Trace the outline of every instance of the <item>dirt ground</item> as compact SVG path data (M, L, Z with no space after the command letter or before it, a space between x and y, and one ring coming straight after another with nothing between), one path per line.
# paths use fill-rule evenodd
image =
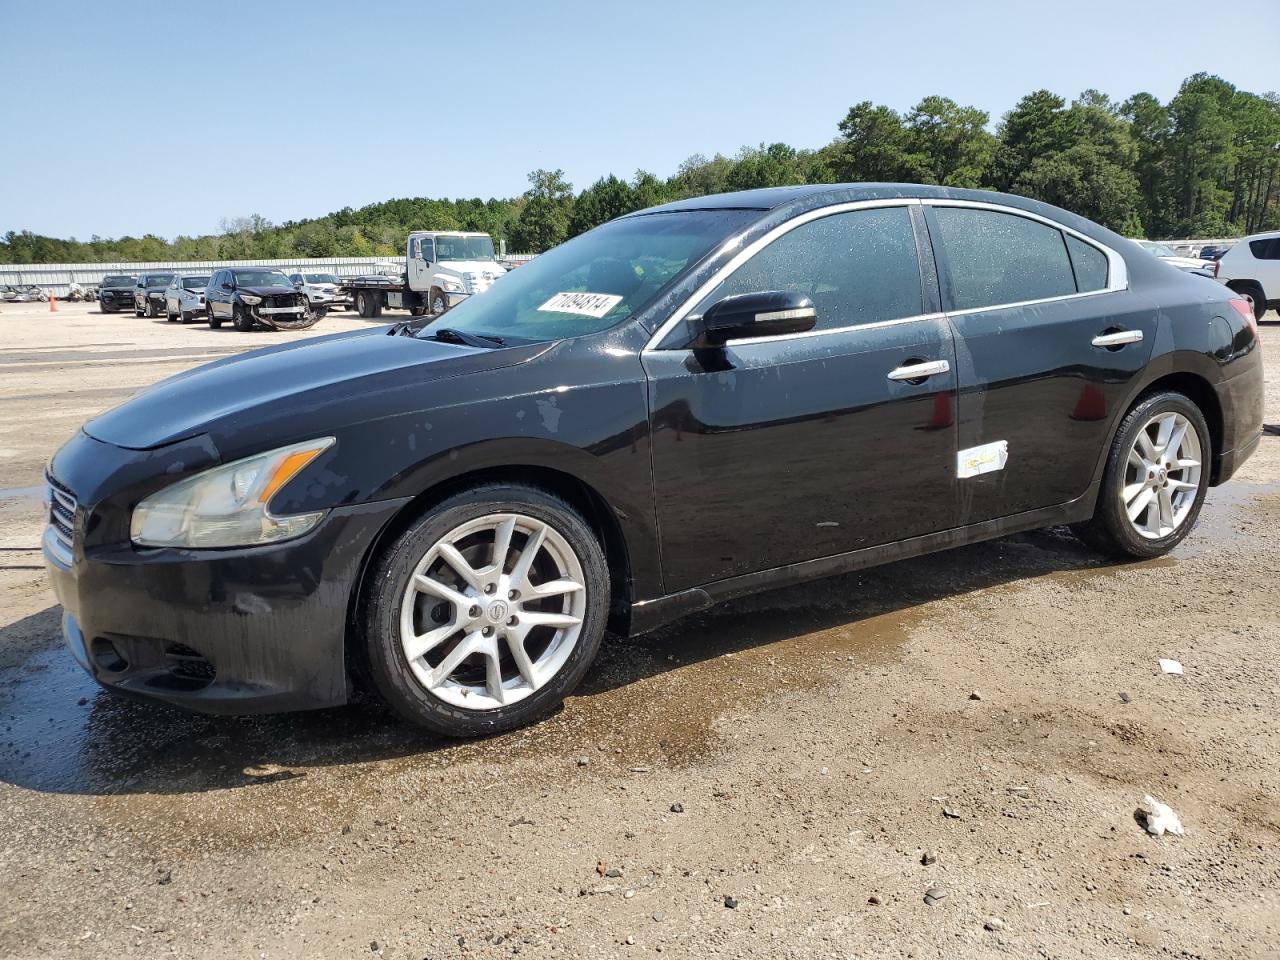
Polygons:
M1280 956L1280 437L1268 436L1234 482L1210 492L1199 526L1171 557L1146 563L1106 563L1060 530L1031 533L735 602L634 642L608 642L582 690L553 718L531 729L474 743L441 742L406 730L375 704L264 719L206 718L100 693L63 649L39 554L41 472L50 455L85 419L154 380L212 358L296 335L184 327L73 305L28 304L0 310L0 940L1 957L634 957L864 957L1227 958ZM1186 824L1186 836L1151 838L1134 819L1146 793L1170 804ZM1268 369L1267 422L1280 423L1280 324L1263 326ZM313 334L356 328L366 322L345 314L324 319ZM1162 674L1159 657L1181 660L1185 677Z

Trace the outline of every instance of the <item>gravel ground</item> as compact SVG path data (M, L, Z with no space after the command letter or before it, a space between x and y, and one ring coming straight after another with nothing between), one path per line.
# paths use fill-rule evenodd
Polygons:
M59 646L56 609L40 568L38 487L44 462L82 420L151 381L211 358L294 335L180 327L63 304L55 317L34 303L0 311L0 736L0 957L382 957L880 957L1223 958L1280 956L1280 600L1280 437L1268 436L1234 482L1211 491L1198 528L1171 557L1144 563L1105 563L1061 530L1032 533L734 602L635 642L607 644L583 688L557 716L531 729L472 743L439 742L401 727L375 704L264 719L205 718L99 693ZM1187 827L1185 837L1148 837L1134 811L1148 792L1172 806ZM1280 422L1280 325L1266 325L1268 423ZM364 320L331 315L313 333L357 328ZM1184 678L1161 673L1159 657L1181 660Z

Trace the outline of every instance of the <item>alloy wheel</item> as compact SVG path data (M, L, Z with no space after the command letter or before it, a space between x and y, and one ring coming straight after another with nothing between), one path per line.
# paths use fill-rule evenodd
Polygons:
M424 689L442 701L467 710L487 710L506 706L528 697L555 677L578 643L587 606L583 565L564 536L549 524L524 514L504 513L484 516L457 526L428 550L411 574L400 606L400 646L413 674Z
M1165 412L1156 415L1139 431L1129 452L1124 481L1120 494L1129 522L1137 533L1147 539L1162 539L1177 531L1193 509L1200 483L1203 466L1200 439L1194 425L1181 413Z

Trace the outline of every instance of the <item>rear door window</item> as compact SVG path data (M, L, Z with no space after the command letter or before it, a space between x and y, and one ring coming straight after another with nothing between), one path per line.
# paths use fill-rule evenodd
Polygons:
M700 313L727 296L766 291L790 291L806 294L815 303L818 330L848 327L920 315L924 312L918 256L909 212L906 207L885 207L834 214L802 224L772 242L727 277L694 309Z
M1064 234L1075 276L1078 292L1090 292L1105 289L1108 281L1109 263L1106 255L1096 247L1070 234Z
M1039 221L1009 213L984 209L939 206L932 208L949 274L953 310L979 309L1074 294L1077 290L1071 262L1062 231Z

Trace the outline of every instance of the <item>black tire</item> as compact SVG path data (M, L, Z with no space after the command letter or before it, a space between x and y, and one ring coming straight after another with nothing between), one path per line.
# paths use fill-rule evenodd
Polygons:
M600 544L582 517L562 499L542 489L513 483L491 483L462 492L432 508L384 549L371 568L360 609L359 624L374 686L393 709L407 721L448 737L473 737L510 730L537 721L554 711L577 686L596 656L605 628L609 606L609 576ZM518 513L550 525L563 537L580 562L586 591L584 615L576 644L554 675L540 687L516 702L495 708L470 710L449 703L427 690L415 677L400 644L400 611L404 595L417 564L442 537L463 523L498 513Z
M431 316L436 317L442 316L448 309L448 304L444 294L439 288L431 288L429 296L429 301L428 312Z
M366 319L371 317L371 300L365 291L357 291L355 298L355 307L359 316Z
M220 329L223 320L215 315L211 305L206 305L206 316L208 324L211 329Z
M409 311L412 317L422 317L426 312L426 307L422 306L412 306Z
M145 302L145 314L147 318L154 319L158 317L158 309L155 305L154 300L148 297Z
M233 305L233 324L236 330L243 332L248 332L253 330L255 323L253 319L244 309L243 305L237 303Z
M188 324L192 322L193 316L191 311L183 310L180 314L180 320L182 324Z
M144 316L144 311L138 308L135 300L134 311L136 317L140 318Z
M1111 445L1094 515L1090 520L1072 527L1077 536L1095 549L1117 556L1146 559L1167 554L1194 528L1208 488L1213 454L1211 436L1205 419L1199 407L1182 393L1164 391L1142 397L1122 420ZM1123 495L1129 452L1138 439L1138 433L1158 415L1169 412L1183 414L1196 432L1201 451L1198 487L1188 513L1171 533L1157 539L1144 537L1135 530L1125 510Z
M170 311L167 299L166 301L165 308L166 318L168 322L172 323L178 320L178 315Z

